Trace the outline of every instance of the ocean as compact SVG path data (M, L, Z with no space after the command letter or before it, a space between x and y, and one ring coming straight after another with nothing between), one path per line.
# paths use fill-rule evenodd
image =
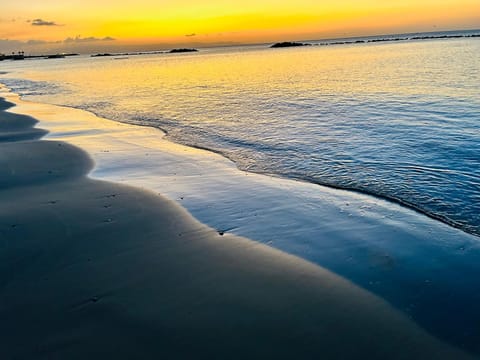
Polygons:
M80 108L113 120L156 127L164 130L172 141L217 152L232 160L241 170L284 177L365 193L399 203L472 234L480 235L480 99L478 95L480 80L480 38L443 39L361 43L282 49L272 49L262 46L209 49L192 54L169 54L97 58L83 57L44 61L26 61L5 66L12 73L1 81L26 99Z
M83 109L115 121L158 128L165 132L171 141L219 153L246 172L239 175L222 170L209 177L211 163L199 163L193 180L192 168L177 164L178 157L145 156L141 159L111 151L109 156L116 161L112 166L102 163L93 175L117 171L119 179L135 180L148 175L129 172L132 165L139 161L138 172L147 169L159 174L157 191L177 201L201 221L216 229L245 236L321 265L385 299L435 336L479 354L480 292L477 287L480 264L480 100L478 94L480 79L480 37L470 37L402 40L406 37L398 35L399 41L371 41L379 38L319 42L307 47L271 49L266 45L202 49L198 53L100 57L79 56L64 59L30 60L0 63L0 81L26 100ZM326 190L320 185L349 191Z

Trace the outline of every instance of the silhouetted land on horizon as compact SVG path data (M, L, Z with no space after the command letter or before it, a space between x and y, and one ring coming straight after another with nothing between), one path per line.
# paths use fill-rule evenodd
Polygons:
M469 33L464 34L456 32L449 34L448 33L435 35L435 33L412 34L398 35L381 35L374 37L366 37L362 39L361 37L346 39L339 39L325 40L321 42L316 42L319 40L310 40L310 42L293 42L287 41L283 42L279 42L269 46L271 48L286 48L291 47L314 46L345 45L370 43L403 41L422 40L449 39L460 38L480 38L480 30L478 30L479 33ZM100 53L89 55L92 57L129 56L148 55L196 52L200 50L193 48L174 48L174 49L162 51L146 51L130 52L108 53ZM0 61L5 60L47 59L55 59L80 55L77 53L66 53L31 55L25 55L22 51L8 55L0 53ZM477 30L468 30L471 32Z
M113 53L99 53L91 55L91 57L101 57L122 56L130 56L149 55L162 54L177 53L198 52L198 50L197 49L179 48L178 49L174 49L167 51L157 51L139 52L135 52Z
M321 46L354 44L358 44L382 42L407 41L418 40L452 39L455 38L475 38L480 37L480 34L449 34L429 35L427 32L423 35L413 35L409 36L405 35L393 36L388 37L388 35L383 36L379 36L376 38L367 38L363 39L359 38L355 38L342 40L331 40L318 43L293 42L282 42L276 43L270 46L270 48L285 48L289 47L312 46ZM316 40L311 40L313 42Z
M473 38L480 37L480 34L458 34L430 35L426 35L404 36L380 37L372 39L366 39L364 40L360 39L340 41L331 41L319 43L314 45L325 46L332 45L355 44L365 43L386 42L400 41L423 40L442 39L465 38Z
M194 52L198 52L198 50L197 49L189 48L176 48L178 49L173 49L168 52L171 53L179 53Z
M307 43L291 42L279 42L281 43L276 43L270 46L272 48L280 48L293 47L310 46L312 45Z
M55 59L68 57L73 56L77 56L80 54L75 53L62 54L64 53L55 54L33 55L24 55L24 54L20 52L18 53L13 54L9 55L6 55L0 54L0 61L5 60L16 60L37 59Z
M164 54L168 52L164 51L152 51L150 52L134 52L114 53L100 53L89 55L92 57L103 57L122 56L132 56L147 55Z

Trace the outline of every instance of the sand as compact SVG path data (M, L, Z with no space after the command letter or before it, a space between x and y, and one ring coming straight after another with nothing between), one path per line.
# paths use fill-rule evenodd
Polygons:
M87 175L94 165L87 153L67 142L38 140L46 131L34 128L35 119L5 111L13 105L0 100L0 352L1 359L160 359L227 359L264 358L307 359L384 358L453 359L469 358L465 354L435 339L402 314L379 298L321 267L250 240L229 234L222 235L197 221L179 205L155 193L121 184L90 179Z

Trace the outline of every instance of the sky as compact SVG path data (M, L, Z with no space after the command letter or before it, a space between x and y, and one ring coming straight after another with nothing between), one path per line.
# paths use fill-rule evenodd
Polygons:
M204 46L331 38L383 34L480 28L480 0L332 0L236 0L123 0L1 0L0 25L0 52L22 51L35 53L48 51L67 52L83 52L121 50L152 50L183 46Z

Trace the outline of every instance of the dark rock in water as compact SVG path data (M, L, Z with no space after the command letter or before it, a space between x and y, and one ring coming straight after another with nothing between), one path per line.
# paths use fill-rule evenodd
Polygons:
M270 46L272 48L277 48L294 47L304 46L308 46L312 45L307 43L289 42L279 42L281 43L276 43Z
M114 56L114 54L106 53L99 53L97 54L91 55L91 57L103 57Z
M181 48L177 49L173 49L168 52L171 53L181 53L192 52L196 52L199 50L195 49Z
M52 59L65 58L65 55L63 54L53 54L51 55L47 55L46 58L48 59Z

